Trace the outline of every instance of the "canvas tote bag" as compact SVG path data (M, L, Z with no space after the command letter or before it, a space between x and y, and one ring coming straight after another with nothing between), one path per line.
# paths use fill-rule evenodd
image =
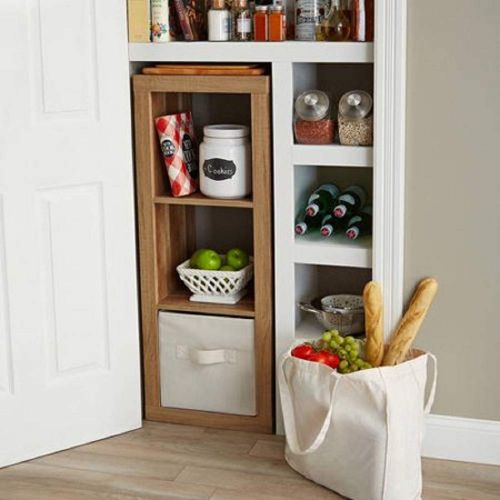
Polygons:
M430 411L435 395L437 372L436 358L431 353L422 353L413 359L392 367L381 367L342 375L323 364L310 362L292 357L289 350L282 359L279 371L280 393L287 441L285 456L289 465L304 476L349 498L357 500L420 500L422 491L421 452L425 415Z

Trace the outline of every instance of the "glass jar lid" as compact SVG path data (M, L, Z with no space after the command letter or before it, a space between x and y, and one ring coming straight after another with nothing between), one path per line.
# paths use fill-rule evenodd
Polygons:
M361 119L367 117L372 110L373 102L372 97L366 92L362 90L354 90L344 94L341 98L339 104L339 115L348 119Z
M308 121L316 121L325 118L329 111L330 105L330 100L328 96L325 92L318 90L311 90L302 93L297 98L295 102L295 109L298 116L302 119Z
M208 125L203 127L203 132L205 137L224 139L231 139L244 138L249 136L249 127L244 125L232 124L219 124L215 125Z

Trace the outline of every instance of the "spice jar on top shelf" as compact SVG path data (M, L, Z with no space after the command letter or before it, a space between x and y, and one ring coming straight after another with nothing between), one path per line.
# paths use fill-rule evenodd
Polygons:
M328 96L325 92L318 90L313 90L302 93L298 96L295 103L295 110L296 114L294 126L295 137L298 144L329 144L333 143L334 133L334 123L330 115L330 100Z
M373 102L372 97L367 92L360 90L353 90L343 95L340 100L338 117L339 135L341 144L346 145L359 146L357 145L370 146L373 144L373 112L372 114Z
M247 0L234 0L232 7L232 39L236 41L251 41L251 27L252 23L251 14Z
M268 41L268 23L269 25L268 7L265 5L256 5L254 14L253 19L254 41Z
M282 41L286 39L286 20L284 11L283 6L278 4L270 7L270 13L268 17L269 25L269 35L268 37L269 41Z

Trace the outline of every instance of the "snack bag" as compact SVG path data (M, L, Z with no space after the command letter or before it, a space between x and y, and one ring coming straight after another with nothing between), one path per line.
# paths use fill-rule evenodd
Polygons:
M197 190L198 166L196 160L194 130L191 111L190 112L162 116L155 119L155 124L159 139L162 153L170 182L172 193L174 197L179 197L189 195Z

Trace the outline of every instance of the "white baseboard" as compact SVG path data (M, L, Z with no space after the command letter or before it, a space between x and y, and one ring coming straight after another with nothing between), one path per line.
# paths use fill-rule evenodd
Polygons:
M500 465L500 421L482 420L431 414L427 417L423 448L423 457L488 464Z

